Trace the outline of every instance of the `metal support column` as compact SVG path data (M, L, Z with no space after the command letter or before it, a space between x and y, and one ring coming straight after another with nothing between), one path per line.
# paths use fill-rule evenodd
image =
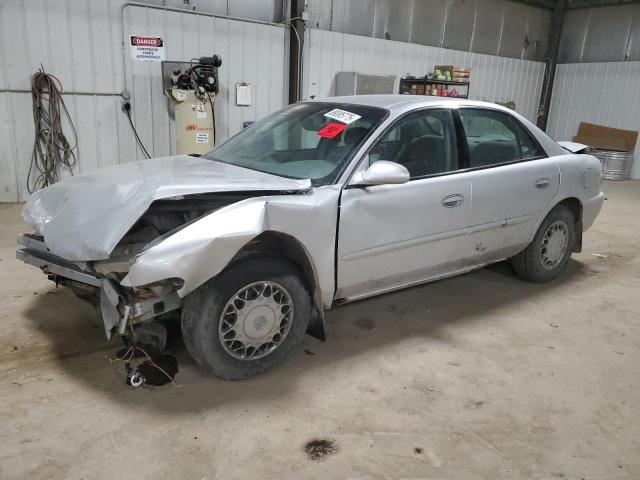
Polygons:
M290 22L290 33L289 42L290 46L289 53L289 103L294 103L300 100L302 76L302 67L301 69L302 58L301 53L303 48L305 24L301 17L305 7L305 0L291 0Z
M538 111L537 126L543 130L546 130L556 70L559 45L566 6L566 0L556 0L553 8L552 25L551 31L545 59L545 71Z

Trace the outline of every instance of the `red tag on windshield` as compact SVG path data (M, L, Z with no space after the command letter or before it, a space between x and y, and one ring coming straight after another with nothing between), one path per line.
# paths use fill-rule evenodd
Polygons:
M347 126L346 124L336 123L329 123L316 133L318 136L331 139L335 137L343 131Z

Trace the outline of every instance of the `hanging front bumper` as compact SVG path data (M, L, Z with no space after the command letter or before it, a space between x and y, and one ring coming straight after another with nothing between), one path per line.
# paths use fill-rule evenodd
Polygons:
M26 263L40 268L44 273L69 279L84 284L100 288L102 284L101 278L94 274L81 270L78 265L55 255L48 251L41 236L29 234L20 234L17 239L17 243L23 247L17 250L16 254L16 258Z
M155 317L179 309L182 305L182 300L175 291L156 298L137 298L131 289L126 289L120 286L115 280L83 269L84 265L66 260L52 253L47 248L41 236L30 234L22 234L18 236L17 243L21 246L16 253L16 258L27 264L37 267L57 284L73 288L75 293L79 290L85 291L96 299L95 305L99 305L104 324L106 336L110 339L114 328L123 336L128 328L135 324L151 320Z

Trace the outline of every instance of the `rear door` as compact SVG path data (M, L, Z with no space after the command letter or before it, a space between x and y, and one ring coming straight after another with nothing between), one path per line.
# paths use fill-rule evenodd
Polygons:
M558 191L560 178L559 171L555 160L547 157L545 152L530 133L514 116L500 110L460 107L458 112L467 146L473 197L469 231L476 263L484 263L511 256L525 247L534 233L537 222L546 207Z

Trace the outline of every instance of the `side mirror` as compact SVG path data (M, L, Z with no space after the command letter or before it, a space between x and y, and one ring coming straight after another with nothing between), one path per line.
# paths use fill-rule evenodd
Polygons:
M363 186L372 185L397 184L402 184L408 182L410 178L409 171L403 166L394 162L383 160L378 160L369 166L365 171L353 177L352 185L359 185Z

